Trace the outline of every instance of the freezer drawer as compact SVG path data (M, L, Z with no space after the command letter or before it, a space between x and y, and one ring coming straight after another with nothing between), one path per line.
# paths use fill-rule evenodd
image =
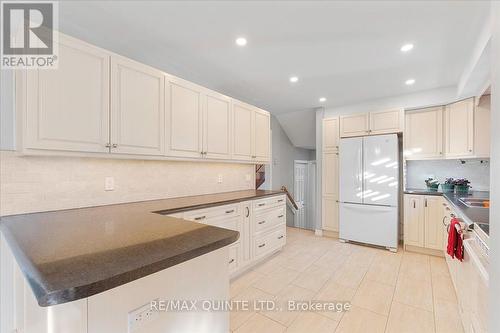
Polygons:
M392 207L340 203L340 211L339 238L354 241L392 248L397 248L398 242L398 207Z

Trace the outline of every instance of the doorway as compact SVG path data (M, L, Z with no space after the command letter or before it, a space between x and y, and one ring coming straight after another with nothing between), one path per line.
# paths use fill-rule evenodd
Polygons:
M316 210L316 161L294 160L294 198L299 208L295 213L294 218L294 227L311 230L315 230Z

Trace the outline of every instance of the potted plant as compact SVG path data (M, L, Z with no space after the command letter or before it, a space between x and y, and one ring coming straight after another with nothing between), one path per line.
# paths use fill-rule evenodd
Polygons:
M437 191L439 186L440 185L438 180L431 178L429 178L425 180L426 185L428 190L433 191Z
M441 184L442 191L446 193L453 192L454 192L455 186L454 179L452 178L447 178L444 183Z
M470 185L470 181L464 178L460 178L462 179L456 179L454 182L455 188L457 193L466 194L469 192Z

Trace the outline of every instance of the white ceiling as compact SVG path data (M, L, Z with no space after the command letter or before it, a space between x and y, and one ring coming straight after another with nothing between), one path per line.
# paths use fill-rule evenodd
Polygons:
M365 2L261 1L249 2L235 1L207 2L127 1L122 2L84 1L60 2L60 27L62 31L103 47L271 111L276 114L309 109L319 106L318 97L327 97L326 107L356 103L367 100L409 93L457 84L490 6L488 1L407 1ZM412 42L416 47L408 54L402 54L399 49L404 42ZM248 38L248 45L242 49L233 42L238 35ZM296 85L289 84L288 77L296 74L300 79ZM417 79L414 86L405 86L403 82L410 77Z

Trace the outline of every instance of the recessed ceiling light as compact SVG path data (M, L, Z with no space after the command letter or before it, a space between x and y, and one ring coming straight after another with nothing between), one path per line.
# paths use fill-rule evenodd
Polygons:
M320 99L319 97L319 102L325 102L326 100L326 98L325 97L321 97Z
M289 81L293 83L299 82L297 81L299 80L297 76L293 76L291 77L290 77Z
M409 79L405 81L405 84L408 85L413 85L415 83L415 79Z
M404 44L401 48L400 50L403 52L407 52L413 49L414 47L414 45L410 43L406 44Z
M235 42L238 46L245 46L247 43L247 39L243 37L240 37L236 39Z

